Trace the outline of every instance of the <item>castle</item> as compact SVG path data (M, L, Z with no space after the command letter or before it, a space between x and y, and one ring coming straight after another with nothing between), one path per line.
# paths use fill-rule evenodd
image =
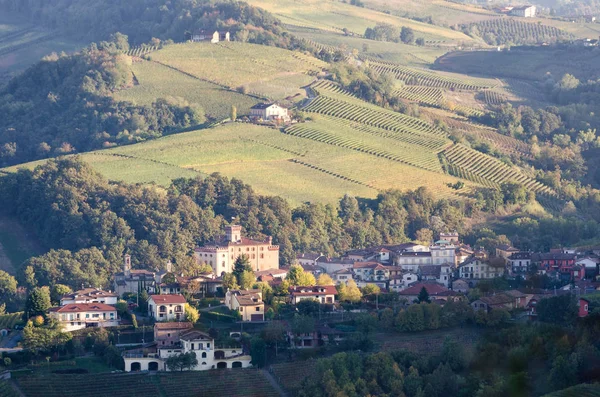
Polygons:
M242 236L242 227L238 225L232 225L225 228L226 235L216 241L195 249L195 255L197 263L205 263L211 266L215 275L219 276L225 272L229 273L233 271L234 265L237 258L243 254L247 256L254 271L259 271L276 268L279 268L279 245L272 245L272 237L262 240L253 240Z

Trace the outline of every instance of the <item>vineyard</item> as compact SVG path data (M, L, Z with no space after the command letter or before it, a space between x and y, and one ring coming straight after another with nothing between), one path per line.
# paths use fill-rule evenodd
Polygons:
M141 46L133 47L129 49L130 50L125 53L128 55L134 57L142 57L142 56L154 51L158 50L158 46L143 45Z
M338 87L328 82L320 82L312 87L319 95L308 104L303 110L346 119L355 122L391 131L419 136L423 134L428 134L432 135L438 139L444 135L442 131L422 120L399 113L384 109L361 100L342 90Z
M12 329L14 326L22 321L23 312L18 312L16 313L15 313L0 315L0 329L7 328Z
M449 171L452 175L478 183L485 186L496 187L505 182L517 182L534 192L553 196L555 193L548 187L525 175L515 168L510 167L501 161L460 144L455 144L444 152L445 157L449 163Z
M501 18L476 23L468 25L467 29L471 30L475 27L480 35L489 45L499 45L509 43L518 45L529 44L538 44L550 42L555 42L559 40L568 40L574 37L565 31L552 26L545 25L540 23L525 22L521 19Z
M492 90L485 90L482 94L484 102L489 105L490 105L494 106L499 105L507 101L507 100L503 95L496 91Z
M235 369L230 370L196 371L191 372L160 374L152 376L147 374L118 374L68 375L26 376L18 378L17 383L26 396L63 397L77 397L81 396L92 397L144 397L151 396L174 397L190 397L194 396L211 397L229 396L252 397L277 397L278 393L269 383L261 371L250 369Z
M424 69L412 68L393 63L380 61L370 61L369 66L378 73L388 73L394 75L395 78L402 81L408 85L414 85L435 87L456 90L467 90L474 91L494 87L500 84L496 80L490 79L476 78L468 76L451 76Z
M425 86L406 85L394 91L393 95L397 96L404 99L432 106L440 106L443 104L444 100L443 90L435 87Z
M290 394L294 395L300 387L303 380L308 377L315 375L315 362L309 361L310 362L301 361L299 362L290 362L274 364L271 367L273 375L280 385L287 390Z

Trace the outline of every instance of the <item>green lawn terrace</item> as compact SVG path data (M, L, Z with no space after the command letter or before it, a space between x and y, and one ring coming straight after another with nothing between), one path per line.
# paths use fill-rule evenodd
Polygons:
M151 53L147 56L151 61L193 78L216 85L229 90L236 90L265 99L276 100L304 95L302 87L314 81L314 76L326 68L328 64L303 53L274 47L236 42L220 42L214 44L203 42L201 43L185 43L170 45ZM168 76L161 79L168 81Z
M309 28L340 33L344 29L356 35L363 35L366 29L374 27L378 23L387 23L399 28L405 26L414 29L416 37L422 37L431 44L451 45L475 42L475 40L461 32L452 30L448 28L437 26L368 9L354 6L341 2L322 2L315 0L252 0L248 3L273 13L287 25L304 28Z

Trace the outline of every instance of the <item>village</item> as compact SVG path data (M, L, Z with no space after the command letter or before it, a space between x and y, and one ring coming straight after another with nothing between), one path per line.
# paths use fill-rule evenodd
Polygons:
M600 250L582 252L572 249L558 249L543 253L524 252L508 245L499 245L493 253L463 244L457 232L440 233L437 240L426 244L411 242L350 251L335 259L319 253L306 252L297 256L296 263L288 267L279 267L279 247L269 238L256 240L246 237L241 226L233 224L227 227L221 239L194 249L195 261L209 271L191 276L177 275L169 262L160 271L132 267L130 255L123 257L122 272L114 274L112 289L106 290L90 287L61 296L60 305L49 309L47 316L57 322L63 331L76 333L98 328L126 330L132 323L136 329L142 323L143 332L124 343L117 343L126 372L145 371L204 370L226 368L246 368L258 364L247 335L261 335L275 323L281 326L275 339L280 350L317 349L327 345L340 347L355 334L342 325L361 315L377 315L386 311L406 311L413 304L426 303L444 308L458 304L465 305L484 323L500 312L514 321L536 321L536 307L543 300L559 296L568 296L576 303L579 317L588 316L590 302L585 297L599 288ZM251 277L244 287L227 288L232 284L229 276L238 272L241 265ZM3 335L16 331L5 328Z

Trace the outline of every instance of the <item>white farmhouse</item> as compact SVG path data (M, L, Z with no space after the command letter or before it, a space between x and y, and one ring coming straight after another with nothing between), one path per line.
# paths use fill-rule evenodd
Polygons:
M286 122L290 120L288 109L280 106L274 103L261 103L255 105L250 108L250 117L256 119L267 121L282 121Z
M148 316L155 319L157 321L161 321L182 320L185 315L185 308L186 300L184 296L175 294L170 294L168 295L151 295L148 300Z

